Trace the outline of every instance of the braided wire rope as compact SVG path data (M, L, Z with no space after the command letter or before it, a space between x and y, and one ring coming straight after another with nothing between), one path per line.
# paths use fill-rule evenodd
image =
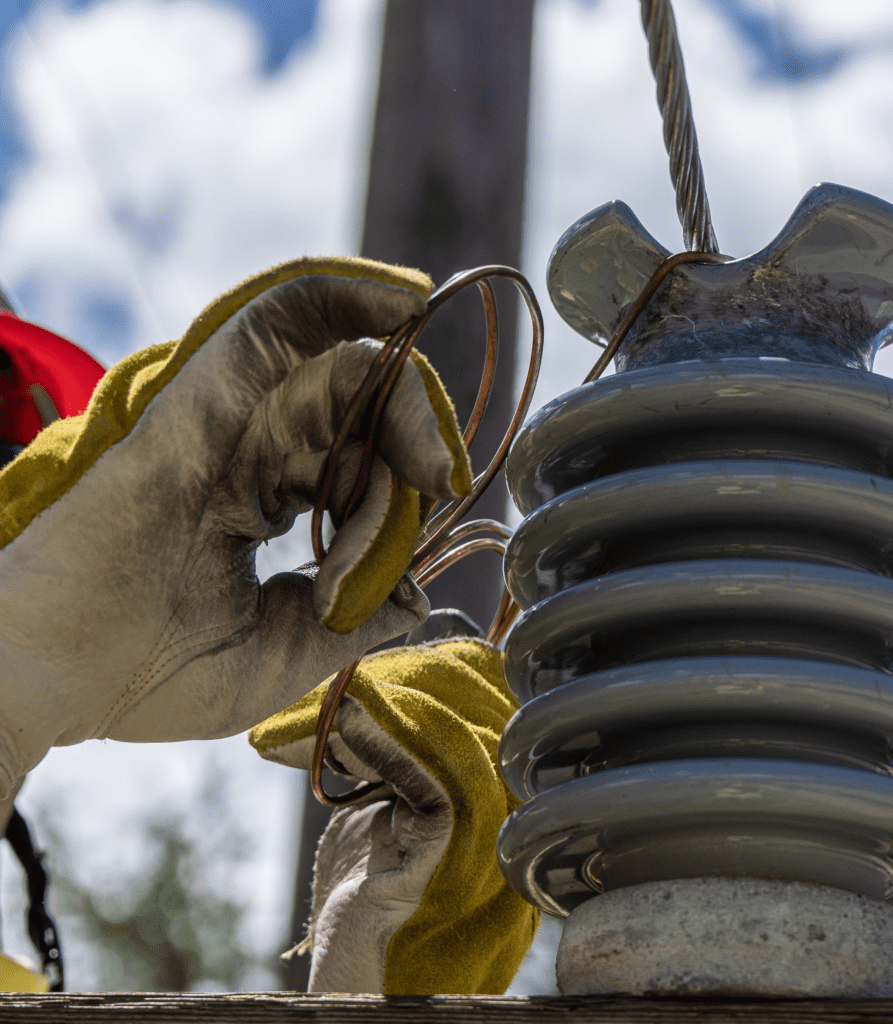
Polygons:
M664 141L670 160L670 171L676 193L677 211L683 230L686 249L709 253L719 253L712 225L682 55L671 0L641 0L642 23L648 40L650 61L657 85L657 96L663 122Z

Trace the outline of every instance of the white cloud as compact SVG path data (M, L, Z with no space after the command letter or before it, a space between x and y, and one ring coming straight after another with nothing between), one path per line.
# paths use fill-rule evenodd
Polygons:
M854 0L850 3L838 0L765 0L769 15L780 14L791 19L798 34L810 43L822 45L837 44L870 44L877 40L889 47L891 31L891 12L888 0Z
M130 349L180 334L209 299L254 272L296 255L354 252L357 242L357 201L365 171L365 152L376 70L380 0L322 4L314 47L300 49L276 77L259 74L260 41L251 22L230 8L206 2L121 0L79 12L47 7L8 46L14 96L23 115L34 160L14 183L0 222L0 266L12 292L35 296L27 314L75 337L110 362L126 353L90 335L94 327L83 315L84 295L105 293L134 311L135 327L125 345Z

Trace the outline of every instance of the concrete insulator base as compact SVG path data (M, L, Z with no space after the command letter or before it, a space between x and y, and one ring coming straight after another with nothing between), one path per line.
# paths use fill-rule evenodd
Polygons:
M580 905L567 920L556 963L558 985L563 995L694 995L762 997L893 997L893 905L825 885L749 877L713 877L659 881L617 889Z

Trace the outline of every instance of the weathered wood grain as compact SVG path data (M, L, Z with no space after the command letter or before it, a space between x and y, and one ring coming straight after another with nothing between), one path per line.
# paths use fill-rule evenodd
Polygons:
M893 1021L893 1000L771 1000L759 1001L677 1000L521 997L435 997L431 998L319 996L280 993L200 994L123 994L0 995L0 1024L193 1024L213 1021L222 1024L275 1024L356 1024L379 1021L394 1024L608 1024L779 1024L863 1024Z

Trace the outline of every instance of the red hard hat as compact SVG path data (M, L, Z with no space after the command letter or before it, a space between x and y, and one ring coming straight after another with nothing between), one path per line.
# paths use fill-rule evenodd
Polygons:
M85 410L96 385L105 372L104 368L83 349L54 333L19 318L7 311L0 309L0 439L26 446L46 424L54 419L77 415Z

